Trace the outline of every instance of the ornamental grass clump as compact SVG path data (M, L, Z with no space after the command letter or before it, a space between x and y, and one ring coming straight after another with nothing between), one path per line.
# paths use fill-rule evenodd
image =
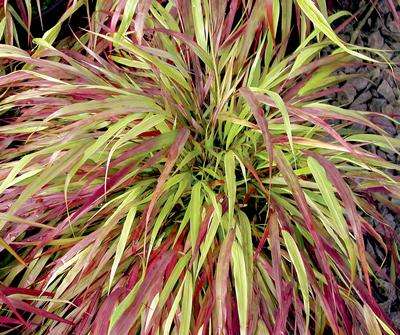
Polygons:
M375 208L375 199L384 195L393 200L400 198L400 179L390 173L399 167L366 150L371 143L384 151L397 152L400 143L369 120L374 113L349 110L329 105L326 98L346 76L335 74L335 70L357 61L373 61L337 37L330 24L348 15L343 11L328 17L323 1L300 0L266 1L125 1L98 1L87 31L56 44L54 31L35 41L37 47L32 54L9 45L0 45L0 56L5 74L0 79L2 94L0 109L4 117L1 129L0 200L1 261L0 276L1 328L23 333L48 334L321 334L396 334L396 328L373 297L374 280L380 277L394 281L398 273L397 235ZM381 265L366 251L365 240L375 243L387 257ZM376 131L374 135L355 132L351 126L356 122ZM376 230L371 221L379 222Z

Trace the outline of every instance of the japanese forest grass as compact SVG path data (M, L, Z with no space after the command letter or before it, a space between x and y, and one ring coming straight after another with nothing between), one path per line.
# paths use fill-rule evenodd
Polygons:
M398 237L375 208L375 198L383 194L399 200L399 180L393 172L400 168L365 149L371 144L396 153L400 143L369 120L373 113L347 110L329 105L326 98L345 77L332 75L337 69L353 62L373 61L337 37L330 24L349 15L343 11L328 17L323 1L317 1L318 7L311 0L207 2L196 1L167 2L163 7L156 1L98 2L88 30L56 44L57 27L35 41L37 48L30 53L9 45L0 45L0 55L4 73L0 80L2 91L1 112L20 111L1 128L0 217L2 260L0 272L1 323L4 329L39 334L209 334L321 334L329 330L335 334L395 334L397 330L371 294L376 276L394 281L398 274ZM389 273L367 253L363 239L373 239L386 254ZM377 136L348 130L355 122L375 130ZM291 32L293 21L298 23L298 36ZM380 224L381 230L371 226L372 218ZM328 56L321 56L321 50L333 50Z

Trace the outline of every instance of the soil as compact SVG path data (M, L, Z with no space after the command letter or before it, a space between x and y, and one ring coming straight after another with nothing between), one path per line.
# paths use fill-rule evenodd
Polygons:
M377 112L377 116L371 119L374 123L379 125L391 136L400 138L400 88L400 21L397 25L387 0L380 0L374 1L374 8L370 8L372 1L364 1L358 2L351 0L339 0L340 7L352 12L361 11L356 20L340 34L342 39L360 46L385 50L385 56L394 65L389 67L386 63L373 65L348 67L341 70L338 74L345 73L356 75L353 79L343 85L344 90L332 97L331 103L351 109ZM374 282L374 294L377 300L398 328L400 330L400 279L395 283L383 280ZM377 208L387 222L391 226L400 234L400 214L378 203ZM366 240L367 249L375 258L378 264L382 264L386 273L390 274L389 263L382 250L370 241ZM400 156L394 153L388 153L371 146L370 150L395 164L400 164ZM354 123L353 130L374 133L372 130ZM372 222L378 230L382 229L377 222ZM377 59L377 54L369 53L373 58ZM397 10L400 16L400 5ZM393 174L399 174L395 170Z

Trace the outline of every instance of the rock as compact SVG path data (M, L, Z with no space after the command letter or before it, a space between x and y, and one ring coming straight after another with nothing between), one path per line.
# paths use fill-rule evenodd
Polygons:
M357 77L353 79L348 83L351 84L357 91L361 91L368 87L369 82L367 78L363 77Z
M399 56L400 46L400 42L395 42L391 44L391 47L393 51L393 55L395 55Z
M346 66L344 69L344 73L347 74L354 74L356 69L354 67L350 66Z
M361 36L358 36L356 39L355 44L359 46L364 46L364 42Z
M380 94L378 93L376 89L372 88L370 91L373 97L378 98L380 98Z
M375 68L371 71L369 71L369 74L372 81L374 81L380 78L381 76L381 71L380 69L376 67L377 68Z
M390 38L394 40L396 42L400 42L400 32L391 32L390 34Z
M386 22L386 26L389 31L393 33L398 33L400 32L400 28L398 24L396 22L391 16L388 16L388 18Z
M343 41L349 43L351 38L350 34L342 34L341 37Z
M386 155L387 159L392 162L396 164L397 160L397 157L398 155L394 153L389 153L387 154Z
M359 8L360 4L352 0L337 0L337 8L342 8L340 9L346 10L352 12L353 12Z
M382 110L382 111L385 115L392 116L395 111L395 110L392 104L387 104L389 105L384 106Z
M386 118L382 117L379 117L379 119L375 120L374 121L375 124L380 127L384 130L389 134L393 136L396 135L396 128L391 121Z
M392 227L395 228L395 224L396 226L394 216L390 213L389 213L385 215L385 219L388 224Z
M355 99L353 103L356 104L363 104L372 98L372 96L371 92L367 90L368 91L366 91L362 93Z
M392 49L391 46L387 45L389 44L384 43L383 48L382 46L382 50L386 51L386 52L390 53L391 49Z
M395 95L392 88L386 80L383 80L381 84L379 86L377 90L378 93L384 97L387 101L392 103L393 102L395 101Z
M365 133L366 127L365 125L357 123L353 123L351 127L352 131L354 131L356 133Z
M390 313L390 318L391 320L398 329L400 328L400 312L393 312L395 313Z
M360 111L364 111L368 110L368 108L366 104L364 104L352 103L349 107L350 109Z
M394 55L392 59L391 60L394 64L399 65L400 65L400 54L398 54L394 53ZM400 50L400 42L399 45L399 49L397 50Z
M370 105L370 110L373 112L378 112L378 113L382 111L383 107L387 105L387 102L383 99L372 99L372 101Z
M382 158L386 160L386 153L381 150L378 149L377 152L378 156L380 156Z
M397 88L395 81L393 77L392 73L390 73L386 72L386 78L384 78L392 89L392 90L394 94Z
M377 8L379 12L379 13L384 14L384 15L389 13L390 11L390 9L386 2L378 2L377 7Z
M375 31L369 36L368 41L369 47L377 49L381 49L383 47L384 43L384 39L379 31Z
M343 91L339 92L337 96L337 99L340 105L345 105L349 104L353 102L355 97L357 93L356 89L351 85L347 84L342 87Z
M399 98L400 96L400 90L398 86L396 86L393 88L393 93L395 94L396 98ZM397 85L397 83L395 84Z

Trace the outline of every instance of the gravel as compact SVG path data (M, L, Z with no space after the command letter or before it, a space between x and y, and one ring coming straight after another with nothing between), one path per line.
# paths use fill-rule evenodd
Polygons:
M357 68L351 67L343 69L338 73L349 73L357 76L343 86L344 91L337 94L332 100L333 104L357 110L364 110L379 113L383 116L373 116L370 120L381 127L391 136L400 138L400 130L399 125L387 118L388 116L400 122L400 72L400 28L396 23L386 0L379 0L376 5L376 9L366 21L359 31L355 44L365 47L384 50L387 52L386 56L393 63L399 66L389 67L384 62L370 66L365 66ZM381 306L400 330L400 278L395 284L382 280L374 280L374 295ZM359 2L348 0L338 0L344 10L348 10L354 13L360 8L367 8L356 21L341 33L342 40L349 41L355 33L371 5L370 1L363 0ZM378 203L377 208L384 218L388 225L394 228L396 232L400 234L400 215L392 211L383 205ZM378 264L384 264L384 270L389 274L390 269L384 253L376 243L366 238L367 250L374 256ZM400 156L394 153L382 151L372 145L370 150L395 164L400 164ZM351 127L355 132L375 132L365 127L356 124ZM372 222L378 231L383 231L382 226L376 222ZM377 54L370 53L373 58L377 58ZM398 10L400 15L400 6Z
M392 136L397 136L400 131L398 124L386 118L388 116L400 122L400 81L394 78L400 78L400 70L398 66L388 67L384 61L380 64L373 64L369 66L361 66L357 68L353 66L341 70L339 73L348 73L356 76L343 86L343 90L336 95L332 102L333 104L346 107L357 110L363 110L378 113L382 113L383 117L374 117L373 120ZM360 15L359 20L348 26L345 30L341 32L341 37L345 40L350 40L353 35L358 34L355 43L360 46L377 49L382 49L386 51L386 56L391 62L400 64L400 29L394 20L392 13L385 0L380 0L376 5L377 11L372 12L370 16L366 21L363 26L360 26L362 19L372 4L364 0L360 2L357 8L356 2L348 0L340 0L339 3L343 9L355 12L360 8L366 8L365 12ZM389 154L385 158L389 160L389 155L393 158L393 161L399 161L397 155ZM380 56L371 52L371 56L375 58Z

